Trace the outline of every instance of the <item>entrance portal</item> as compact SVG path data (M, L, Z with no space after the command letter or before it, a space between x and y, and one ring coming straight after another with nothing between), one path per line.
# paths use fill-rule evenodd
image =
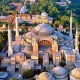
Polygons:
M53 47L52 46L52 45L50 41L46 40L43 40L39 42L38 43L39 49L38 47L39 51L43 51L44 52Z

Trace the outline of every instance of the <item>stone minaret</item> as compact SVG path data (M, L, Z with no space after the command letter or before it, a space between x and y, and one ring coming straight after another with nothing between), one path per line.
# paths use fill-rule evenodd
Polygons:
M69 36L72 38L73 38L72 29L72 12L71 10L70 21L70 32Z
M16 35L15 36L16 38L19 37L19 33L18 26L18 17L16 13L15 19L16 29Z
M76 30L75 41L75 49L78 50L79 50L78 45L79 47L78 36L79 38L78 30L78 26L76 26Z
M78 30L78 25L76 26L76 30L75 41L75 47L76 53L76 57L80 58L79 51L79 43L78 39L79 35Z
M13 53L12 41L12 37L11 32L10 25L8 25L8 56L12 55Z

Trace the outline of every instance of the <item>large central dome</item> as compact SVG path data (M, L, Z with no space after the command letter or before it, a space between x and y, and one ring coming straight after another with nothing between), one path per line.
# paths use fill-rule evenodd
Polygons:
M38 26L34 28L34 30L36 33L37 34L40 36L46 36L50 35L54 33L55 29L50 26L51 25L45 24L39 24Z

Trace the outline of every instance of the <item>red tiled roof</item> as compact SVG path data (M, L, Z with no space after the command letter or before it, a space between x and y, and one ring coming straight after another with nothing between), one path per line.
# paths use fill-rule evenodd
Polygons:
M16 11L20 12L20 10L23 6L23 4L22 3L18 3L12 2L14 3L10 3L11 6L11 4L17 7L16 10Z
M1 23L2 22L5 22L12 23L14 19L14 16L13 15L9 15L5 18L0 18Z
M0 31L7 31L9 29L7 28L0 28ZM18 26L18 29L22 29L22 26ZM16 29L15 25L13 28L10 29L12 30Z
M8 15L7 18L12 19L16 18L12 15Z
M28 14L18 14L18 17L25 17L26 19L30 19L30 15Z
M0 30L9 30L6 28L0 28Z
M57 28L57 30L66 30L66 28Z

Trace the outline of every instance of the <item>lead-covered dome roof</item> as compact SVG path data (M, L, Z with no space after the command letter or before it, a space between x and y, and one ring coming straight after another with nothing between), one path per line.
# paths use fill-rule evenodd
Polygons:
M48 72L43 72L38 76L38 80L55 80L53 76Z
M60 66L56 66L58 67L53 68L52 73L53 75L60 76L65 75L67 72L68 71L64 68Z
M71 76L77 79L80 79L80 68L76 68L71 71Z
M49 25L47 24L40 24L34 28L34 31L37 35L41 36L45 36L52 35L54 32L56 30Z

